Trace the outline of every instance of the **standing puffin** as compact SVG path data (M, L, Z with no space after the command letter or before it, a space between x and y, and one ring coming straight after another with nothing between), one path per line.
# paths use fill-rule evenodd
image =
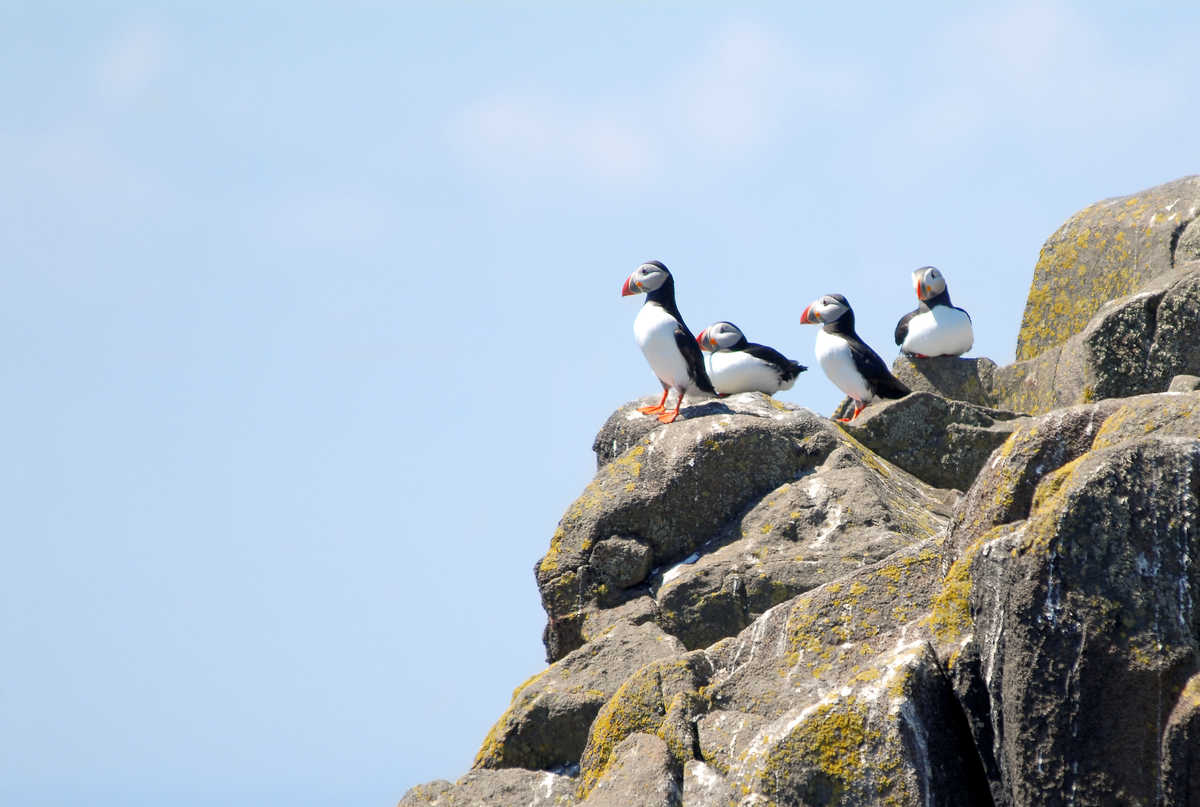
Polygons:
M747 341L742 331L731 322L721 321L710 326L697 335L697 342L705 354L706 367L711 381L718 394L723 395L759 390L771 396L777 391L791 389L798 375L807 367L785 357L773 348Z
M676 305L674 280L666 266L658 261L649 261L638 267L625 281L622 288L622 297L646 292L647 298L634 322L635 338L663 388L663 395L657 406L638 408L644 414L657 414L659 422L670 423L677 419L685 392L697 389L710 394L716 394L705 369L702 352L683 320ZM665 405L670 390L677 392L675 411L667 413Z
M930 265L913 271L913 282L919 302L918 308L902 317L895 328L895 341L904 354L920 358L935 356L958 356L968 351L973 345L972 319L965 310L952 305L945 280L939 270Z
M823 324L816 338L815 352L819 363L830 380L854 401L855 409L851 418L838 418L842 422L847 422L857 417L866 404L877 398L901 398L912 391L892 375L883 361L855 332L853 312L844 296L834 294L821 297L805 308L800 319L802 324Z

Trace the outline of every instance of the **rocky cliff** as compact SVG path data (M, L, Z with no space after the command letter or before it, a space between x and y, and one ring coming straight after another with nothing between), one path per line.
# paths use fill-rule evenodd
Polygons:
M517 689L464 777L412 788L401 807L485 805L1200 805L1200 378L1200 176L1099 203L1078 213L1047 241L1035 271L1014 365L999 367L986 359L898 359L894 370L917 392L899 401L877 404L848 426L754 393L694 405L669 427L637 414L632 401L613 414L595 439L598 474L563 517L534 573L548 617L544 638L550 667Z

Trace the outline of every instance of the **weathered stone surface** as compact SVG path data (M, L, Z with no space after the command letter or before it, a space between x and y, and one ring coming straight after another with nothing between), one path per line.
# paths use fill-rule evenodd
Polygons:
M939 552L928 540L768 611L746 630L705 650L653 663L628 680L597 716L581 765L581 796L603 776L622 740L641 731L664 738L677 770L686 770L699 752L711 789L740 794L745 804L986 804L989 797L982 768L970 740L970 730L953 696L953 688L922 632L937 583Z
M592 721L602 706L617 690L624 680L646 664L656 659L673 656L683 651L683 645L650 623L637 626L619 622L610 631L566 656L516 690L510 707L489 733L475 759L475 768L506 768L547 769L578 762L584 748Z
M948 564L959 557L964 550L992 528L1024 519L1028 514L1036 486L1046 475L1087 452L1105 421L1122 403L1117 400L1056 410L1038 417L1022 419L1008 438L988 459L975 481L955 509L949 535L943 547Z
M954 563L943 591L949 593L964 576L970 604L960 608L980 650L979 670L988 694L993 750L1005 799L1015 806L1066 803L1066 793L1078 804L1155 805L1162 774L1159 757L1169 709L1199 666L1200 619L1200 443L1194 438L1155 434L1100 446L1103 426L1092 450L1044 477L1036 489L1027 519L984 534Z
M933 393L915 392L905 397L873 406L843 428L872 451L934 487L966 490L992 451L1004 441L1020 421L1015 413L978 406L960 401L949 400Z
M1018 339L1017 360L1028 360L1080 333L1105 302L1140 291L1147 282L1175 268L1177 242L1200 210L1200 177L1187 177L1134 194L1101 201L1078 212L1045 242L1037 264Z
M724 713L719 720L701 724L700 743L707 762L723 772L736 791L758 795L778 804L986 804L986 785L965 722L954 701L951 688L922 632L938 577L938 552L926 542L835 583L827 584L769 612L745 632L708 650L715 668L707 691L713 707ZM758 721L741 719L740 714L756 715Z
M544 771L531 771L515 769L499 770L472 770L453 784L440 780L411 788L399 802L398 807L511 807L516 804L525 807L571 807L575 803L575 779Z
M955 497L935 489L849 441L834 451L812 474L778 487L731 524L694 563L677 565L662 573L656 592L659 625L692 648L703 647L743 629L766 610L805 591L873 563L910 544L933 537L945 527Z
M683 803L687 807L728 807L739 802L730 786L720 774L711 767L698 760L691 760L684 766Z
M1200 261L1182 263L1148 281L1137 293L1105 302L1081 331L1031 359L996 369L994 374L992 395L997 405L1015 411L1040 413L1059 407L1102 399L1165 391L1175 376L1200 374Z
M711 663L701 650L651 663L627 679L601 710L592 726L580 764L579 796L586 797L608 773L616 758L619 745L630 736L640 733L653 735L665 742L670 758L670 769L675 780L680 782L685 761L692 759L696 740L695 720L704 710L704 698L700 691L711 672Z
M987 358L967 358L948 356L917 358L902 355L893 360L892 373L914 391L931 392L952 400L963 401L985 407L995 407L992 391L997 364Z
M590 612L621 605L646 594L641 588L622 589L606 582L604 573L591 564L595 546L614 535L636 540L650 549L655 567L673 564L691 554L716 535L739 512L776 487L814 469L845 437L831 422L807 410L780 404L760 394L734 396L705 406L694 407L688 418L665 426L627 406L605 426L614 434L629 423L640 429L648 419L656 426L616 459L606 463L561 520L547 553L534 568L549 621L544 636L549 661L558 659L584 642L584 625ZM622 443L623 437L609 437L605 441ZM711 411L715 414L697 415L695 410Z
M1168 718L1162 744L1162 804L1183 807L1200 807L1200 674L1192 677L1185 686L1177 703Z
M649 547L635 539L615 537L598 542L593 549L590 562L604 583L619 588L629 588L645 580L650 571L653 553Z
M588 796L581 804L587 807L629 807L633 804L648 807L678 807L682 806L680 775L666 743L659 737L644 733L634 733L623 740L613 751L613 760L603 775L592 788Z
M1173 377L1168 388L1168 392L1188 392L1200 390L1200 376L1192 375L1178 375Z

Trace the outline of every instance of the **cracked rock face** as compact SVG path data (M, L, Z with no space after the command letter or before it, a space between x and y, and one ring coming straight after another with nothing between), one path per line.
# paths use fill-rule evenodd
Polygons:
M1046 477L1038 487L1028 519L1001 537L985 542L971 572L970 604L983 679L991 704L989 719L1001 787L1012 805L1044 805L1046 792L1071 793L1079 803L1155 804L1164 766L1159 752L1169 716L1198 667L1200 595L1200 507L1200 444L1196 439L1150 436L1089 452Z

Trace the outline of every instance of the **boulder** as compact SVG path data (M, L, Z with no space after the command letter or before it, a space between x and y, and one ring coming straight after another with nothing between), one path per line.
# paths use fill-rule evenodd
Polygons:
M579 762L593 720L602 706L616 691L623 681L650 661L683 652L682 645L650 623L636 626L620 621L604 635L567 655L514 691L511 706L490 731L475 759L474 768L508 768L549 769Z
M997 365L988 358L967 358L947 356L920 358L902 355L893 360L892 373L914 391L935 393L950 400L962 401L984 407L995 407L995 401L992 394L993 380Z
M401 799L397 807L511 807L516 804L525 807L571 807L576 804L574 779L550 772L507 769L503 770L473 770L452 784L443 779L411 788Z
M1200 211L1200 177L1187 177L1134 194L1100 201L1075 214L1046 241L1039 255L1019 334L1016 355L1019 361L1029 360L1062 343L1082 330L1106 302L1142 291L1148 283L1176 267L1177 245L1186 231L1184 260L1196 235L1187 230Z
M1173 377L1168 388L1168 392L1187 392L1200 390L1200 376L1183 374Z
M602 464L595 477L562 518L545 555L534 568L548 621L544 637L548 660L557 660L586 641L587 624L598 610L621 606L647 595L647 586L620 587L638 575L614 580L610 552L593 562L597 545L614 537L646 547L653 567L674 565L699 549L748 506L783 483L797 478L818 466L845 437L835 425L805 409L781 404L760 394L738 396L689 410L688 417L666 426L635 411L636 402L626 405L606 423L607 436L597 443L625 445L629 438L624 430L651 427L617 458Z
M581 805L588 807L681 807L682 793L674 762L666 743L659 737L643 733L635 733L626 738L614 749L612 763Z
M629 737L639 734L651 735L663 742L668 754L667 764L673 781L681 781L684 764L692 758L696 740L695 720L704 710L704 697L701 690L711 673L711 663L701 650L651 663L629 678L603 707L592 726L580 764L579 797L586 798L609 775L612 767L620 761L620 747Z
M727 807L738 802L731 788L721 775L705 763L697 760L689 760L684 767L683 804L689 807Z
M1105 421L1120 405L1120 401L1114 400L1056 410L1041 416L1022 419L1004 443L988 458L973 484L957 505L943 549L948 566L985 533L998 526L1026 519L1038 483L1048 474L1089 451L1096 436Z
M1003 442L1019 423L1017 414L945 398L934 393L915 392L900 399L877 403L844 426L845 431L872 451L934 487L963 490L968 488L992 451Z
M769 608L817 586L885 558L900 549L936 535L946 526L955 496L933 488L848 440L811 474L777 487L737 519L692 561L671 567L657 577L658 624L690 648L699 648L739 632Z
M651 664L625 683L596 719L581 765L581 796L603 778L622 741L640 732L659 735L671 750L675 771L684 771L685 791L717 795L707 803L718 803L723 794L739 794L743 804L986 804L988 787L952 687L922 631L937 582L939 554L933 541L925 541L769 610L739 634L703 650Z
M1136 293L1106 302L1079 333L1033 358L995 370L993 395L998 405L1017 411L1038 413L1073 404L1167 390L1174 376L1200 373L1200 261L1178 264L1173 270L1157 275Z
M979 653L977 680L987 691L987 722L1003 800L1015 806L1048 804L1047 794L1071 794L1077 804L1155 804L1166 770L1159 751L1168 730L1168 715L1199 666L1200 618L1200 440L1162 433L1123 439L1119 424L1109 427L1110 443L1102 426L1091 450L1045 476L1036 488L1027 518L986 532L955 561L942 589L947 611L960 617L941 619L940 627L958 625L967 629ZM952 667L962 668L962 657L949 659Z

